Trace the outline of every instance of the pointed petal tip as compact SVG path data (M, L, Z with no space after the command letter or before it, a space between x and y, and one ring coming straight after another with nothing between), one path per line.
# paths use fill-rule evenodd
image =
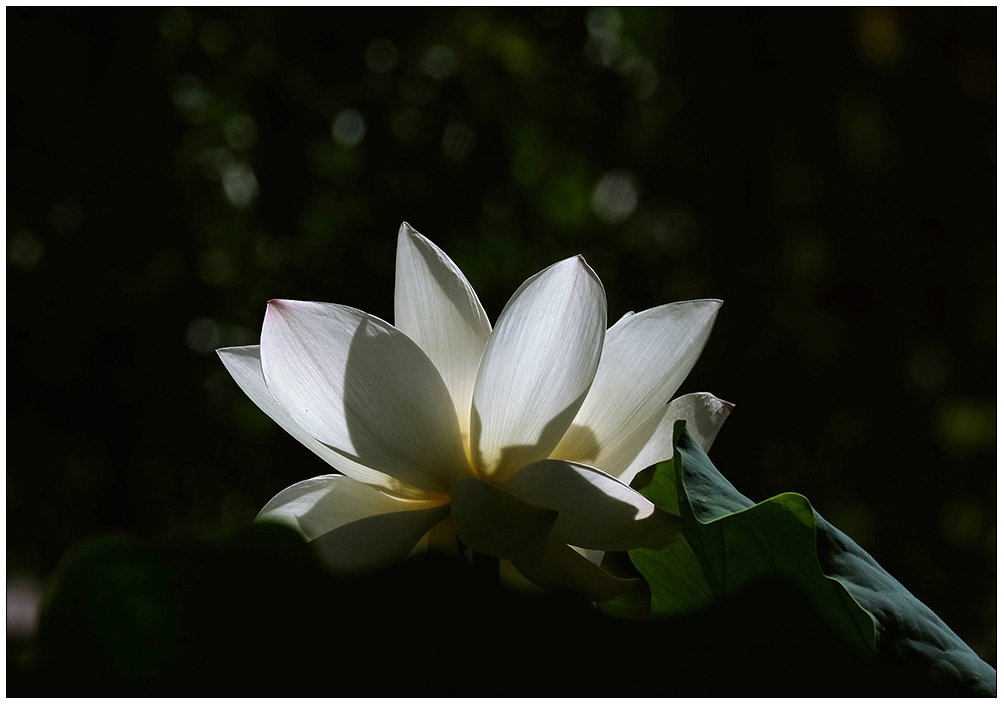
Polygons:
M707 305L712 307L717 311L724 304L723 300L716 298L710 297L708 298L702 298L690 300L683 300L675 302L671 302L668 304L661 306L668 306L684 304L699 305ZM661 307L653 307L657 309Z
M267 301L263 324L263 334L266 327L273 325L276 320L284 318L283 315L288 309L288 304L287 300L277 299L271 299Z
M697 304L703 304L712 306L716 311L721 308L723 304L723 300L716 298L710 297L712 298L703 298L699 299L691 300L692 303Z
M266 320L271 315L288 315L305 306L309 308L314 302L298 300L284 299L271 299L267 301L266 310Z
M602 287L602 282L597 274L585 259L583 255L579 254L565 258L554 263L537 275L547 271L556 272L562 272L568 274L575 273L576 276L583 274L596 282Z
M215 351L221 359L225 356L239 356L251 354L255 351L257 351L261 348L259 344L247 344L249 345L232 346L228 346L216 348Z
M398 237L398 248L400 249L405 243L420 244L430 247L435 248L431 241L423 235L408 222L404 221L399 228Z
M598 275L586 260L582 254L578 254L567 258L556 263L555 266L571 267L576 268L584 272L602 286L602 283Z
M577 265L582 265L588 267L588 264L582 254L577 254L562 259L556 262L551 266L558 265L568 266Z
M408 237L415 238L424 238L412 225L406 221L403 220L399 228L399 239Z

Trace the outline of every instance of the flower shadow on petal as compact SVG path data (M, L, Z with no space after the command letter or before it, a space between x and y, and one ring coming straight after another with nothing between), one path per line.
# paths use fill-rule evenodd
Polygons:
M564 432L569 428L588 392L588 388L586 391L544 425L534 445L511 445L503 447L496 463L491 464L490 474L495 481L503 481L521 468L536 461L546 459L554 449ZM475 467L480 469L485 467L480 445L482 427L480 415L476 404L472 404L471 419L471 451ZM590 429L586 428L584 432L592 435L592 445L598 449L598 442Z
M622 477L625 470L629 468L631 464L657 431L662 420L665 407L640 423L637 427L613 444L602 450L597 459L596 465L612 475L630 483L630 478L626 479Z
M362 574L393 565L404 560L424 534L445 516L449 508L445 504L437 507L381 514L354 521L323 534L309 543L310 548L317 554L325 566L342 575Z
M541 558L559 513L553 509L540 507L519 498L498 486L478 478L456 480L451 487L451 513L458 538L467 546L479 553L497 558L510 559L518 556L537 563Z
M394 365L387 355L382 338L388 334L368 320L362 320L352 338L345 365L343 402L346 425L352 449L336 449L341 453L358 462L367 464L410 485L434 492L445 493L453 476L471 474L465 458L455 409L445 384L430 360L415 346L414 366L404 368ZM378 414L374 400L400 405L393 413Z
M601 483L591 482L586 476L576 472L564 472L572 466L556 459L527 466L503 484L504 488L516 497L539 506L558 510L558 516L551 533L552 537L566 544L601 551L620 551L639 548L663 549L683 530L679 518L658 508L628 487L623 487L614 479L598 473L588 476ZM618 492L637 496L638 505L613 494Z
M570 438L574 439L575 447L575 457L557 456L552 457L599 466L596 462L600 457L602 449L596 433L590 426L572 423L566 432L562 442Z

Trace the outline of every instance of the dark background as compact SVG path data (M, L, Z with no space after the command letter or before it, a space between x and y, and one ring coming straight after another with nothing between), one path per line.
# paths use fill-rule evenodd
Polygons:
M740 491L757 501L786 490L804 493L824 516L848 533L989 662L996 665L995 297L996 9L751 10L232 9L114 10L16 8L7 10L7 465L8 645L24 644L10 628L12 584L27 610L65 553L84 539L115 532L145 537L244 525L277 490L326 468L256 409L232 382L213 352L217 346L255 343L269 297L342 302L391 319L396 229L405 219L447 251L469 278L493 321L522 280L558 259L582 252L606 285L611 317L680 299L717 296L725 302L709 345L681 392L707 390L738 405L716 442L711 458Z

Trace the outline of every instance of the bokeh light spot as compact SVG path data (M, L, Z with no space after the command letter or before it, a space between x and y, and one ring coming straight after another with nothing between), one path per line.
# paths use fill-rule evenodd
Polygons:
M258 195L258 183L254 173L250 166L242 162L234 162L225 166L221 174L222 183L225 195L230 202L241 209L250 205Z
M430 47L425 51L421 59L420 64L422 71L432 78L439 80L443 80L453 73L457 67L457 62L456 57L452 49L446 45L438 44Z
M612 171L603 176L593 190L592 199L593 210L603 220L609 223L619 223L628 219L636 209L638 202L638 193L633 175L624 171Z
M203 119L212 99L212 95L202 88L201 81L196 77L189 74L181 77L176 81L172 93L172 100L187 113L186 117L192 121L197 122Z
M34 632L37 622L39 610L42 598L42 587L39 581L31 576L24 576L14 575L7 578L7 632L8 638L21 639L27 638Z
M623 28L623 19L621 13L617 8L609 7L594 7L588 13L586 19L587 28L590 34L615 33L620 33Z
M633 56L623 62L622 72L632 80L636 97L642 100L649 98L659 86L659 77L653 65L648 61L638 56Z
M958 400L944 406L936 415L935 429L944 446L956 452L970 452L982 449L989 450L994 447L996 436L996 412L992 405L982 404L967 400Z
M332 135L336 142L344 147L354 147L362 141L366 133L366 124L361 114L353 109L347 109L337 115L332 124Z
M620 34L623 27L623 20L619 11L615 8L592 8L587 15L586 24L590 35L584 50L587 57L593 63L610 68L622 57L622 41Z
M513 31L502 30L493 35L492 50L505 64L508 69L515 73L530 76L534 75L539 64L533 44L521 35Z
M27 229L19 229L8 239L8 263L26 271L31 271L37 268L41 262L44 251L43 244L36 234Z
M876 66L891 66L898 62L902 54L899 21L895 10L891 8L868 8L863 11L859 27L858 38L861 51L866 61Z

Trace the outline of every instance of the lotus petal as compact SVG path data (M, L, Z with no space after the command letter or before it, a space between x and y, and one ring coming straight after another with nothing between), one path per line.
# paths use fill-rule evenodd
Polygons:
M602 601L614 598L631 588L637 583L638 579L625 579L614 576L582 556L566 544L553 537L548 541L541 559L535 560L524 557L513 558L512 562L518 571L535 585L545 590L553 592L569 592L577 594L594 601Z
M469 430L471 402L479 365L491 331L491 326L476 294L463 273L443 251L405 222L399 229L395 297L395 326L416 342L438 369L452 397L464 439L469 441Z
M635 490L597 469L571 462L549 459L528 465L502 483L502 487L516 497L535 506L557 510L558 515L550 535L563 542L587 549L617 551L644 547L653 549L665 547L682 529L680 518L661 510Z
M263 374L273 396L294 421L309 434L349 458L420 489L445 493L451 480L471 473L462 445L457 418L450 394L434 364L410 338L380 319L350 307L325 303L273 300L268 305L262 332L261 354Z
M682 419L687 422L687 429L705 451L709 451L719 431L735 405L720 399L709 393L703 392L680 396L654 415L633 434L625 438L620 445L610 451L601 461L609 472L628 485L638 473L648 467L674 457L673 432L675 421Z
M397 497L416 499L428 497L429 493L402 483L394 478L348 458L317 440L297 425L273 397L266 384L262 373L259 346L242 346L219 349L217 352L225 366L239 386L258 407L281 427L327 463L337 470L358 481L376 486Z
M530 555L539 559L558 513L554 510L538 507L519 499L496 485L475 477L456 480L451 487L451 513L457 537L475 552L499 558L511 559L516 556Z
M422 538L448 511L448 504L441 500L412 501L393 498L372 487L345 476L331 474L302 481L280 492L260 512L255 521L270 521L288 524L301 533L326 565L340 573L352 574L373 571L402 561Z
M602 349L606 317L606 301L602 284L582 257L578 256L561 261L528 279L515 293L502 312L485 350L474 391L471 425L472 449L476 469L480 477L502 479L531 462L548 457L577 413L593 379Z
M682 383L698 359L711 332L721 301L709 299L668 304L623 317L607 332L598 369L588 395L565 436L553 451L551 457L583 462L607 469L600 460L605 450L618 443L664 406Z

